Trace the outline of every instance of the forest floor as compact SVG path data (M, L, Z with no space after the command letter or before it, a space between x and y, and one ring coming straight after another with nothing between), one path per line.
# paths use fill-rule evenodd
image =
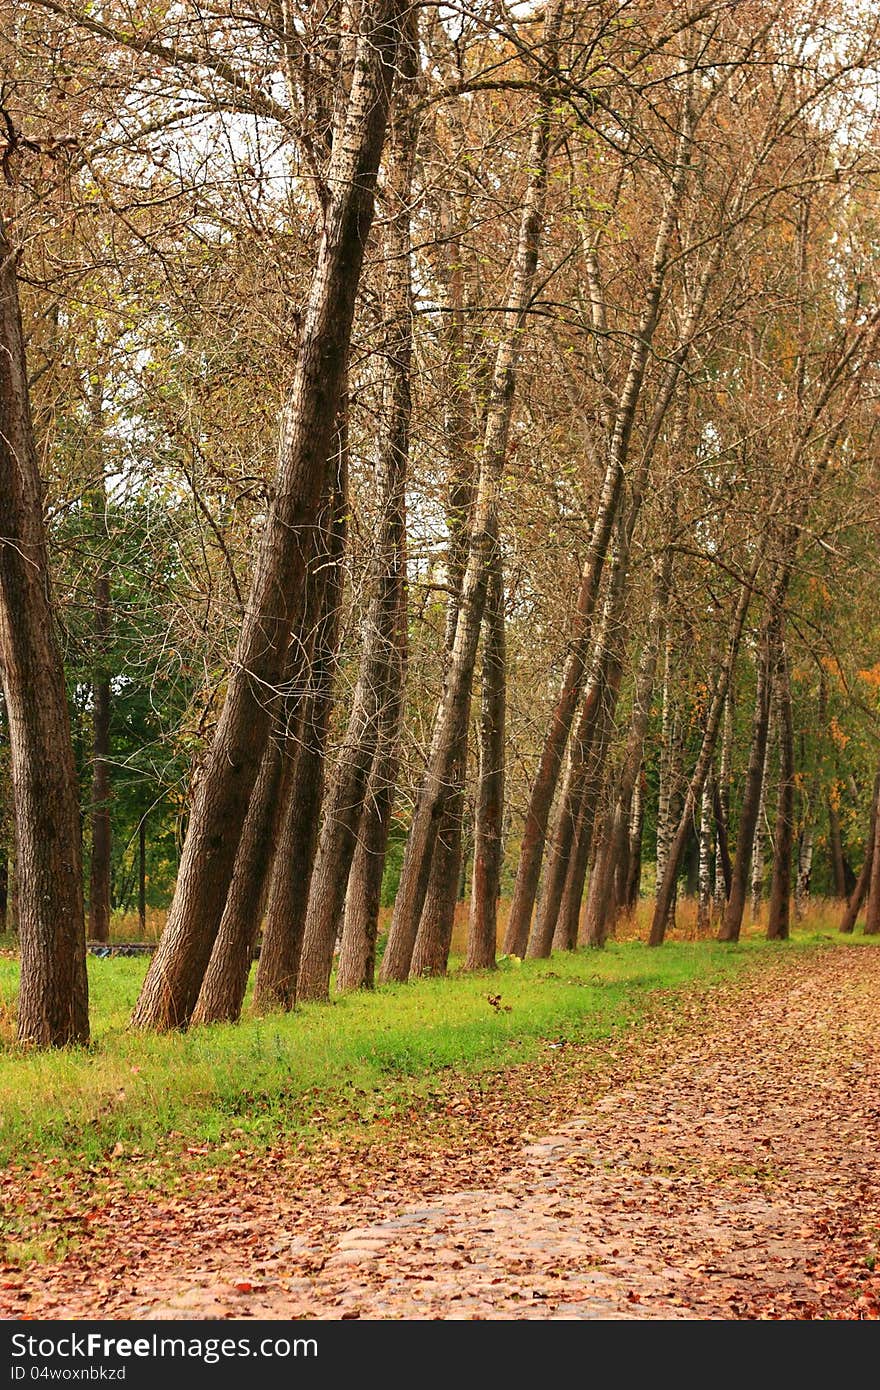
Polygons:
M880 981L880 949L849 945L761 957L735 978L664 995L625 1034L606 1042L549 1044L543 1058L477 1077L445 1076L442 1094L378 1124L305 1150L290 1144L215 1167L207 1151L173 1193L108 1186L96 1211L59 1191L52 1221L77 1220L92 1232L58 1261L0 1271L0 1314L14 1318L778 1318L877 1318L880 1311ZM18 1194L7 1183L3 1200L32 1201L23 1178Z

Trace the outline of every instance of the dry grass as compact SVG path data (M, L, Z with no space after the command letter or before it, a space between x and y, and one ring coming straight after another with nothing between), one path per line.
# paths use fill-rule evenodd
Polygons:
M111 940L118 942L158 942L167 920L167 909L149 909L147 915L146 930L141 932L137 913L115 914L111 923ZM713 916L708 932L697 932L697 899L685 897L676 906L675 923L668 933L669 940L691 941L711 937L717 932L718 922ZM793 924L794 929L808 932L825 931L838 928L844 905L837 900L813 898L802 921ZM654 897L640 899L634 914L620 921L615 938L622 941L647 940L654 908ZM465 900L457 903L451 951L453 955L465 955L468 924L469 902ZM766 902L757 919L753 920L747 907L742 934L747 937L761 935L766 928ZM501 899L498 915L498 946L500 951L508 919L510 899ZM380 936L388 931L393 910L389 906L380 913Z

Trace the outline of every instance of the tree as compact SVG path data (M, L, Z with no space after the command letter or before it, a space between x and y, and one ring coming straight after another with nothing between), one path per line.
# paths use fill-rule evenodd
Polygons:
M21 966L17 1035L23 1043L58 1046L88 1041L89 1033L79 807L63 669L55 629L43 512L43 492L33 431L16 271L16 253L0 220L0 538L0 663L9 733L16 825L16 866Z

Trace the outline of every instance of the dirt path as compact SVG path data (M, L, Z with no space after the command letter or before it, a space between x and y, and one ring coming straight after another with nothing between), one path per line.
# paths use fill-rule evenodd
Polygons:
M104 1208L95 1239L59 1265L4 1276L7 1317L524 1318L877 1317L880 1304L880 1147L880 950L842 948L773 962L722 988L692 996L686 1008L660 1006L651 1023L597 1070L597 1058L572 1047L549 1050L547 1061L483 1083L455 1083L435 1112L414 1111L395 1130L309 1157L278 1151L267 1163L192 1175L201 1194L167 1201L119 1195Z

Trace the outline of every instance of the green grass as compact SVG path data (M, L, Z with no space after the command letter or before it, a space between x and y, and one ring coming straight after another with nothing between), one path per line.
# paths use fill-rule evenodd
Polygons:
M644 1013L657 992L722 981L751 960L815 944L822 939L814 934L787 946L746 939L734 949L709 942L671 942L656 952L637 942L613 943L603 952L584 952L540 962L505 961L494 975L454 975L336 999L331 1005L308 1005L294 1013L196 1029L185 1035L157 1036L129 1032L126 1025L146 967L143 959L90 960L94 1042L90 1048L41 1053L9 1047L0 1053L0 1163L26 1164L54 1156L79 1167L115 1155L144 1156L230 1141L234 1147L262 1147L292 1135L306 1139L339 1124L371 1122L429 1094L448 1069L474 1074L545 1056L548 1041L593 1041L609 1038ZM10 1010L14 998L17 963L0 958L0 1006ZM488 995L501 996L501 1008L491 1005Z

